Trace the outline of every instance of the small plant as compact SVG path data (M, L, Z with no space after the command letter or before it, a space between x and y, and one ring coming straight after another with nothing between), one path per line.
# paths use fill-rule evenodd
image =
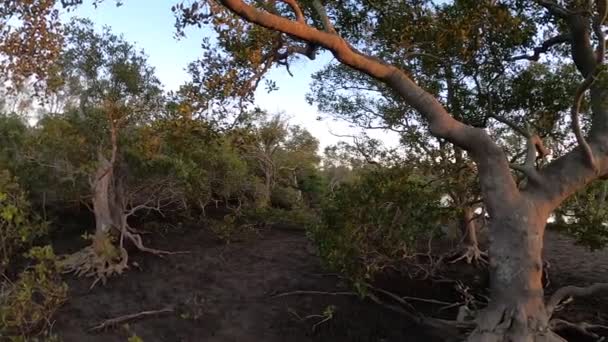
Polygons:
M136 334L134 332L127 340L127 342L144 342L144 340Z
M26 337L43 333L51 326L51 319L55 311L67 300L67 285L62 282L56 265L56 258L50 246L32 248L26 256L34 260L35 264L22 272L14 283L7 281L2 284L0 295L0 336L7 336L13 340L26 339Z

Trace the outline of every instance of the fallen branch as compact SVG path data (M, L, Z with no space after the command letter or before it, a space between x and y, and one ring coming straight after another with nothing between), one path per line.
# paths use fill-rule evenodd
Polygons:
M360 296L354 292L335 292L313 291L304 291L298 290L300 291L295 291L277 294L272 297L276 298L289 296L300 295L317 295L338 296Z
M169 313L174 311L173 308L168 307L163 309L157 310L147 311L143 311L138 313L121 316L114 318L106 320L95 326L89 329L89 331L98 331L103 330L107 328L113 327L120 324L137 319L145 317L157 315L165 313Z
M365 297L380 306L404 316L416 323L425 326L433 328L434 334L442 338L458 336L464 331L471 330L474 326L474 322L470 321L458 321L446 320L428 317L416 311L415 309L407 300L426 302L436 304L453 306L454 304L436 300L412 297L402 297L389 291L365 284L370 290ZM313 291L298 290L289 292L282 293L272 296L275 298L296 295L316 295L361 297L356 292L335 292ZM390 300L399 303L397 305L386 302L379 297L379 294L389 298ZM297 317L301 318L296 314Z
M555 309L561 301L567 298L572 297L581 297L588 296L601 291L608 291L608 283L597 283L590 286L586 287L569 286L563 287L557 290L549 299L546 306L549 316L553 313Z
M586 336L588 336L601 342L606 340L604 336L599 335L592 330L604 330L608 332L608 326L602 325L590 324L586 322L574 323L559 319L553 319L550 321L550 325L553 330L560 330L569 329L574 330Z

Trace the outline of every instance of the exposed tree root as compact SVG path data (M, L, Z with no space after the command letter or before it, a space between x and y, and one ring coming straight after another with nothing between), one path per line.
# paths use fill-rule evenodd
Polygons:
M89 329L89 331L98 331L113 327L120 324L137 319L145 317L150 316L166 313L170 313L174 311L172 307L168 307L163 309L158 310L144 311L138 313L121 316L114 318L106 320L95 326Z
M122 233L124 237L128 238L140 251L150 253L159 256L168 255L183 254L187 254L191 252L185 251L175 251L177 252L161 250L150 248L145 246L140 235L132 233L125 229Z
M114 275L122 274L128 267L128 252L122 247L117 248L110 245L112 249L97 252L95 246L89 246L80 251L70 255L66 256L59 260L58 264L64 273L74 273L78 276L93 277L95 278L90 288L92 289L100 280L104 285L108 278Z
M541 342L565 342L567 341L549 329L545 313L541 310L535 316L530 316L525 307L523 306L512 307L507 305L494 304L481 311L476 319L476 327L467 340L469 342L507 342L512 341Z
M123 246L123 242L125 237L129 239L140 251L153 254L159 256L188 253L184 251L179 252L175 252L160 250L149 248L144 245L140 235L132 233L127 230L123 230L120 239L120 243L118 247L114 245L109 237L105 236L101 237L97 235L94 239L93 244L73 254L64 257L57 263L64 273L73 273L80 277L82 276L94 278L91 289L100 281L105 285L109 277L122 274L125 270L129 268L128 261L128 253Z
M599 342L603 341L607 341L606 333L608 333L608 326L591 324L585 322L577 323L572 323L564 320L558 319L553 319L550 321L550 325L553 330L557 331L565 329L570 329L578 332L583 335L590 337L597 340ZM604 337L596 333L597 330L603 331L605 332Z
M488 257L487 253L479 249L478 245L467 245L462 248L451 255L450 259L455 258L449 263L456 263L460 261L465 260L467 264L473 264L481 266L486 266L488 263Z

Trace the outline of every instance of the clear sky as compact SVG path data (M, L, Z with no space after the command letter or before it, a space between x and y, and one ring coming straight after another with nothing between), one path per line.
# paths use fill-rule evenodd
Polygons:
M202 52L200 45L201 38L210 33L204 29L193 28L187 31L187 37L179 40L174 39L174 18L170 8L176 2L171 0L128 0L118 9L112 0L104 2L95 9L90 3L80 6L76 10L63 14L65 19L74 16L89 18L99 27L109 25L114 33L123 34L126 40L135 43L137 47L144 49L149 57L149 61L156 69L157 75L164 85L166 90L174 90L190 78L184 70L188 63L198 58ZM283 112L290 117L292 123L302 125L321 141L321 147L333 144L342 139L332 135L331 132L342 135L355 133L358 131L350 128L345 123L329 120L317 121L318 114L316 108L307 104L304 97L309 88L310 75L331 61L332 56L326 53L313 61L302 61L290 66L294 77L289 76L284 70L278 69L271 72L269 77L276 81L280 89L269 94L262 88L256 93L256 104L272 113ZM398 138L390 132L373 131L370 135L384 141L389 145L394 145Z

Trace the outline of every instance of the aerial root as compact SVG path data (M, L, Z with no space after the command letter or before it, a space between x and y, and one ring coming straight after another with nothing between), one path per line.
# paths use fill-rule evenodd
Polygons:
M168 307L163 309L158 310L144 311L138 313L121 316L114 318L106 320L100 323L89 329L90 332L98 331L113 327L120 324L137 319L145 317L150 316L166 313L170 313L174 311L172 307Z
M58 261L58 265L63 273L73 273L80 277L94 277L91 289L100 281L105 285L109 277L122 274L128 267L128 252L120 242L120 246L115 246L112 242L109 237L103 237L98 240L94 240L93 244L75 253L63 257ZM140 235L124 230L122 233L121 242L126 236L140 251L150 253L159 256L189 253L190 252L173 252L149 248L144 245Z
M469 245L464 247L460 250L456 252L451 256L452 258L457 257L449 263L456 263L460 261L465 260L467 264L473 264L481 266L486 266L488 263L488 256L487 252L480 250L477 245Z
M73 273L80 277L94 277L95 279L90 288L92 289L100 280L104 285L108 278L114 275L121 274L128 268L128 253L124 248L120 247L114 251L107 251L100 253L96 252L94 246L89 246L79 251L64 257L58 261L58 265L63 273Z
M551 319L550 324L551 328L556 331L568 329L574 330L584 335L592 338L597 340L598 342L607 341L606 335L602 336L593 331L601 330L608 333L608 326L602 325L590 324L586 322L574 323L559 319Z

